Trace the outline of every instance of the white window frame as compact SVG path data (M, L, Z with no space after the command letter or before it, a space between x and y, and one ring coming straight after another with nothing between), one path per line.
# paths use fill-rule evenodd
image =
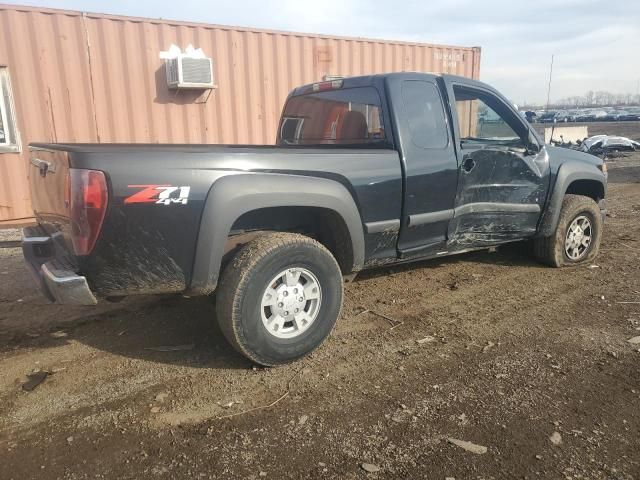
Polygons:
M2 129L6 140L0 142L0 153L21 153L21 148L20 137L15 116L15 108L13 100L11 84L9 74L8 67L0 65L0 117L2 121Z

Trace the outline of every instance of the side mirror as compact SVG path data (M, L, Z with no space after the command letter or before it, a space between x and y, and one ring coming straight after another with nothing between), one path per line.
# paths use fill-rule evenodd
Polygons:
M540 152L541 148L541 147L532 131L530 129L529 134L527 140L527 150L532 153L536 153Z

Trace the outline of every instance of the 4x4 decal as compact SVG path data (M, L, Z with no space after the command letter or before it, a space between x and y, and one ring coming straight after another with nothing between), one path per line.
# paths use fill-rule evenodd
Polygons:
M149 203L153 203L157 204L168 205L176 203L185 205L187 204L191 186L152 185L128 185L129 188L139 188L141 190L125 199L124 204Z

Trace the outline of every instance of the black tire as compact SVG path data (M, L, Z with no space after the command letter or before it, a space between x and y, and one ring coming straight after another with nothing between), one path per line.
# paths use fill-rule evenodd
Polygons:
M322 244L306 236L288 233L270 233L257 238L240 249L223 271L217 294L216 312L219 325L225 337L237 351L255 363L266 366L273 366L288 363L307 355L318 347L328 337L336 322L342 309L343 287L341 271L334 257ZM261 315L261 302L264 292L270 281L282 271L296 267L306 269L317 278L322 294L316 318L307 329L294 338L280 338L271 334L263 323Z
M534 254L539 261L553 267L558 267L581 264L592 261L598 254L602 233L602 221L599 207L593 199L582 195L567 194L564 198L556 231L552 236L534 239ZM577 259L570 258L565 251L565 241L568 229L574 220L581 216L587 217L591 223L592 233L592 238L591 242L583 254Z

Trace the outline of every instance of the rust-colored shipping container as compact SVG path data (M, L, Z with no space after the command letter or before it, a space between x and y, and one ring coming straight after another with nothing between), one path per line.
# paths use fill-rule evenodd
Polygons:
M4 140L0 131L0 227L33 222L27 181L28 143L34 141L73 142L245 143L250 144L274 143L280 109L289 91L297 85L319 81L328 75L348 76L395 71L443 72L479 78L480 49L295 33L16 6L0 4L0 83L5 95L0 95L0 121L6 132ZM164 63L159 54L173 44L183 48L191 44L213 59L216 88L210 91L170 90L167 86Z

